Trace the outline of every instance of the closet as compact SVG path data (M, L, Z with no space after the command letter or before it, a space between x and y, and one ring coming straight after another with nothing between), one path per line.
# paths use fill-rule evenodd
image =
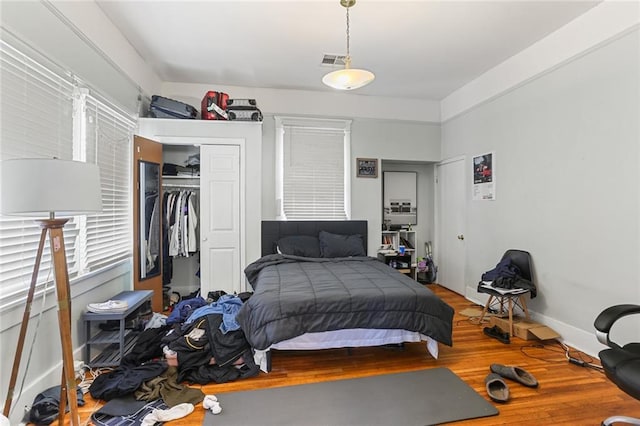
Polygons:
M231 294L248 290L244 275L244 268L260 256L261 187L261 150L262 136L261 123L161 119L143 118L139 122L134 151L141 145L141 141L155 148L160 154L157 162L161 168L160 191L166 223L163 227L162 266L159 276L145 277L140 259L145 255L143 233L138 229L134 229L135 257L134 289L152 289L162 303L162 293L178 292L182 297L199 290L205 299L209 291L222 290ZM135 206L136 222L143 223L140 208ZM141 155L134 155L134 169L140 167ZM140 182L136 181L138 196L133 198L140 202ZM153 162L144 156L143 161Z

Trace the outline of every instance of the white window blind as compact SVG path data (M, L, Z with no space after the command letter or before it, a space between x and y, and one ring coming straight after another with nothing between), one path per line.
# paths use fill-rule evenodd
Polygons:
M3 39L0 43L0 86L2 95L0 99L1 122L0 137L0 159L55 157L67 160L73 159L73 82L70 75L44 67L16 49ZM0 279L3 297L22 291L29 286L41 229L32 219L9 216L0 216ZM65 245L70 278L78 275L76 243L78 232L78 221L72 220L65 225ZM39 283L45 282L50 270L50 252L47 239L43 254L39 276Z
M87 226L86 265L90 272L128 257L132 256L131 204L130 200L131 188L131 144L135 123L131 118L109 107L91 96L87 96L85 105L86 155L88 162L97 163L100 169L103 209L100 214L87 216L86 221Z
M301 117L276 117L276 202L279 208L278 217L284 220L344 220L350 217L349 167L350 149L350 120L305 118Z
M344 220L347 216L345 210L344 147L344 132L330 129L297 128L285 126L284 135L283 206L285 217L290 220Z
M0 86L2 95L0 99L0 160L19 158L42 158L53 157L99 164L103 205L103 211L96 215L75 217L65 225L64 232L69 278L73 279L113 264L132 255L131 206L131 160L132 136L135 125L134 118L86 89L77 89L78 79L45 59L3 31L0 41ZM32 219L0 215L0 280L2 287L0 306L6 301L21 297L29 286L41 230ZM52 278L49 244L47 238L38 276L37 286Z

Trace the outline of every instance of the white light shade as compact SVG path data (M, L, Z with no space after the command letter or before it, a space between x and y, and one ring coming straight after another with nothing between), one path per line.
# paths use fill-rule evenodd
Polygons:
M327 74L323 77L322 82L326 85L339 90L353 90L365 86L371 82L376 78L372 72L366 70L349 68L345 68L345 69L334 71Z
M64 216L102 211L102 207L99 169L97 165L82 162L61 160L57 159L31 158L7 160L0 163L0 179L1 193L0 213L24 216L44 215L48 216L52 213Z

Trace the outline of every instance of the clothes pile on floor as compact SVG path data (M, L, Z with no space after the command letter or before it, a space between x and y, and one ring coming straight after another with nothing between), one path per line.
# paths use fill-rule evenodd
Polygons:
M157 322L140 333L134 347L123 359L120 366L95 378L88 390L93 398L107 401L106 405L92 415L92 420L98 424L117 424L118 419L122 417L143 419L147 416L167 420L183 417L193 411L193 406L206 398L200 389L188 387L188 384L224 383L257 375L259 370L253 359L253 353L235 318L244 301L236 295L224 295L210 304L200 297L183 300L177 304L169 317L164 322ZM208 409L217 410L213 396L208 396Z

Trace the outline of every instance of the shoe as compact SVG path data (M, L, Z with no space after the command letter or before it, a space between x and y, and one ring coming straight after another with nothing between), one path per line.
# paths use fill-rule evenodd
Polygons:
M523 369L519 367L513 366L507 366L499 364L492 364L489 369L494 373L498 374L503 377L509 379L516 381L528 387L538 387L538 382L535 377Z
M510 342L510 337L509 333L503 332L498 326L495 326L491 327L484 327L483 331L485 335L496 339L505 344L509 344Z
M485 386L488 396L493 400L497 402L507 402L510 396L509 387L500 375L494 373L490 373L485 379Z
M111 313L124 312L128 309L128 305L127 301L117 300L110 300L100 303L91 303L87 305L87 311L95 313Z

